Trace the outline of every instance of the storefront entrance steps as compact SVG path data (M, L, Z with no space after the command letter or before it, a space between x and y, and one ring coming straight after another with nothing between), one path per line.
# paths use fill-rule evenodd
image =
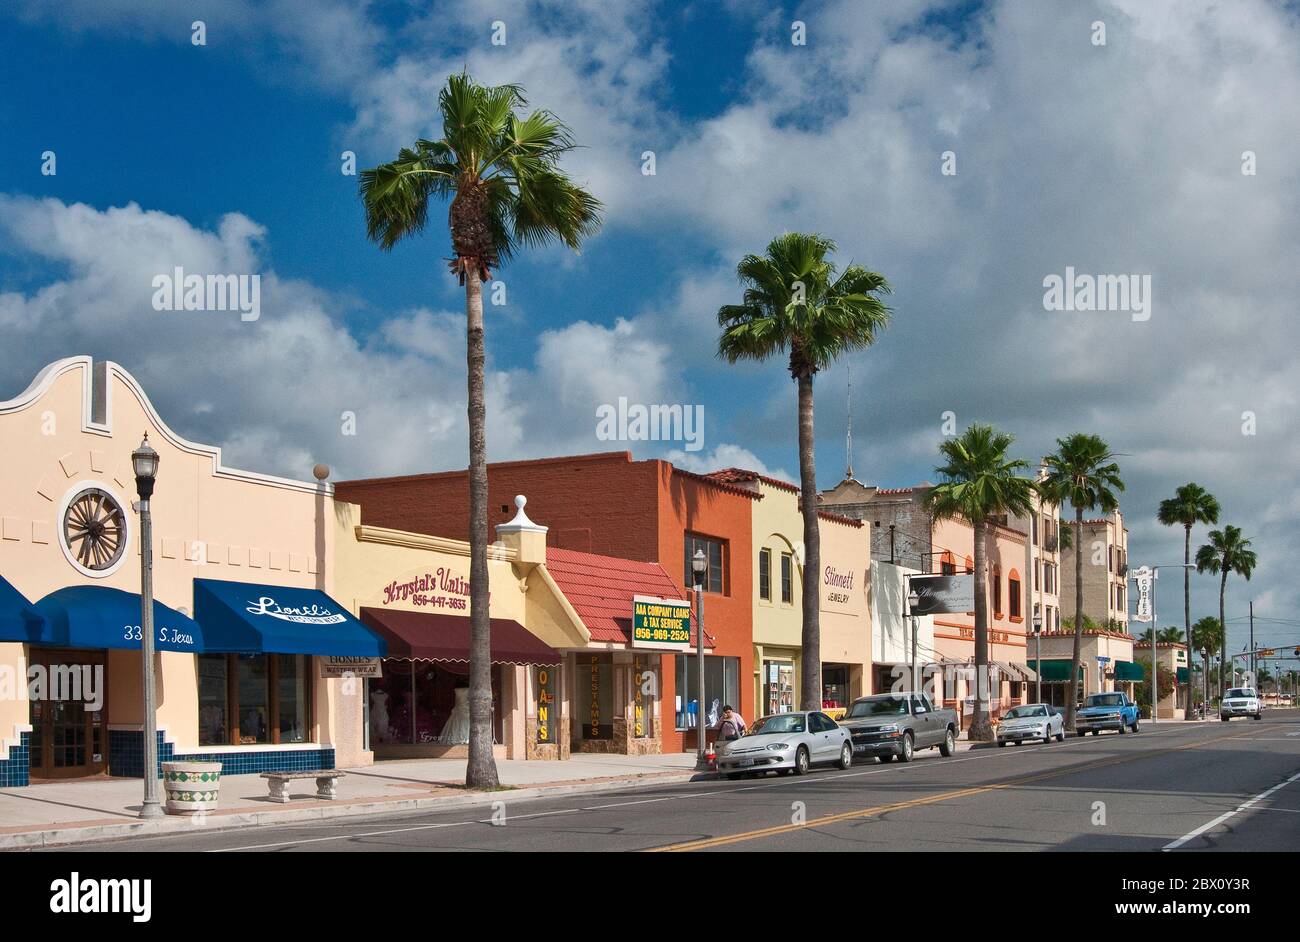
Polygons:
M139 779L109 778L41 784L0 791L0 850L72 844L151 834L172 834L196 828L224 829L359 815L489 805L506 797L511 801L691 780L696 757L693 753L639 756L599 754L577 755L564 762L497 760L502 792L468 792L464 789L465 759L421 759L382 761L370 766L348 769L338 784L338 798L332 801L317 800L311 793L295 797L286 805L270 801L265 780L259 775L223 775L218 809L204 816L170 816L145 822L137 817L143 787Z

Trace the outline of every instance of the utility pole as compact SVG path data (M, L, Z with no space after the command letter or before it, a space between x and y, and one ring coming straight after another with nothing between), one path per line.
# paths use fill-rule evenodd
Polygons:
M1253 599L1249 604L1250 645L1251 654L1250 657L1250 669L1253 677L1257 672L1257 666L1255 650L1255 643L1253 625Z

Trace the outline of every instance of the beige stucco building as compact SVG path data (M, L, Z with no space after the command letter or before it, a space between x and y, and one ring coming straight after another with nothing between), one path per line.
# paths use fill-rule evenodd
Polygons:
M799 491L796 485L750 471L733 468L711 474L712 478L751 490L761 498L752 503L754 691L759 716L799 709L802 660L802 590L806 576L803 555L803 519L799 506ZM819 573L822 686L821 705L834 716L854 699L870 691L872 629L869 596L870 543L866 529L859 520L833 513L819 513L821 567Z
M1076 553L1082 554L1085 627L1089 619L1097 626L1128 630L1128 531L1124 524L1122 513L1119 509L1105 517L1083 520L1083 539L1061 553L1060 568L1061 584L1060 599L1062 619L1074 619ZM1075 530L1074 522L1066 518L1061 524Z

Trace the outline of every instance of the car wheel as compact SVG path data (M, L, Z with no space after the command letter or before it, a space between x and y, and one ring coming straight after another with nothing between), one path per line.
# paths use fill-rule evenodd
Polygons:
M1140 719L1135 719L1132 726L1132 732L1136 733L1139 732Z
M725 773L726 779L733 781L738 780L742 778L742 773L736 772L729 773Z
M1121 717L1121 723L1118 729L1118 733L1122 735L1127 733L1129 731L1127 724L1125 724Z
M794 774L800 776L808 774L810 764L810 760L808 751L806 747L800 746L797 751L795 759Z
M1007 745L1007 741L1003 740L998 740L996 744L1000 747L1004 747Z
M950 727L946 732L944 740L940 747L940 752L943 757L951 757L955 752L955 736L953 731Z
M1228 722L1229 718L1226 716L1221 716L1220 718L1222 722Z
M1254 715L1254 719L1258 721L1258 720L1262 720L1262 713L1258 713Z
M1043 740L1043 744L1048 744L1052 743L1053 735L1050 730L1050 726L1045 729L1045 735Z
M911 733L905 733L902 742L902 748L898 757L899 761L906 763L912 761L914 750L913 738Z
M846 742L842 747L837 765L842 770L846 770L851 767L853 759L853 754L851 746Z
M888 764L894 758L892 753L886 753L888 754L883 754L876 757L881 764Z
M1100 730L1092 730L1091 733L1094 736L1098 736L1100 732Z
M1077 731L1076 735L1081 738L1085 736L1086 735L1086 731Z
M1064 729L1056 734L1056 740L1059 742L1064 742L1065 738L1065 734Z

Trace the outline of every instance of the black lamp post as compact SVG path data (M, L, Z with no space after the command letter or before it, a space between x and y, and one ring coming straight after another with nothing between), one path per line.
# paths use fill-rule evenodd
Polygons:
M149 444L146 433L141 444L131 455L139 500L141 577L141 630L144 708L143 725L143 767L144 793L140 818L157 818L163 815L158 793L158 759L154 662L154 648L152 572L152 547L150 502L156 479L160 456Z
M918 627L916 608L920 600L919 594L915 588L910 586L907 598L908 604L908 613L910 617L911 636L910 655L909 688L912 692L917 692L917 653L918 643L917 639Z
M706 721L707 713L705 693L703 593L707 561L703 550L698 547L692 557L692 570L694 577L694 588L697 628L697 660L698 682L697 713L697 759L695 771L700 772L709 771L706 755Z
M1042 703L1041 694L1041 634L1043 626L1043 617L1036 605L1033 620L1033 631L1035 638L1036 689L1035 702Z

